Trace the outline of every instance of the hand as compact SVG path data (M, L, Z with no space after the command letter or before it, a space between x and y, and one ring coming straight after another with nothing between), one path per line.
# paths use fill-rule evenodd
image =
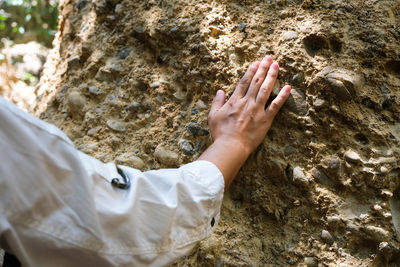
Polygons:
M265 106L274 86L279 71L279 67L277 63L273 61L271 57L267 56L260 62L254 62L249 68L239 83L230 99L225 104L225 94L222 90L218 91L211 108L209 115L209 124L212 137L216 142L222 139L239 144L243 147L247 154L250 154L261 142L270 128L275 116L288 97L290 92L290 86L285 86L276 99L265 110Z
M201 155L199 159L212 161L221 171L224 176L226 187L230 184L236 174L247 158L262 141L270 128L274 118L290 94L290 86L285 86L266 109L265 106L274 86L279 71L279 67L277 63L273 61L272 57L267 56L260 62L254 62L249 68L239 83L230 99L225 102L225 93L221 90L218 91L211 108L208 119L211 133L214 143Z

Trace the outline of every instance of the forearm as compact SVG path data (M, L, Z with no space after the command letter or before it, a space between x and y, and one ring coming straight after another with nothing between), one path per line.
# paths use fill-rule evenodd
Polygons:
M199 160L204 160L209 161L216 165L219 169L223 175L225 183L225 190L227 189L240 169L243 164L244 164L250 153L247 148L239 142L227 139L217 139L199 158Z

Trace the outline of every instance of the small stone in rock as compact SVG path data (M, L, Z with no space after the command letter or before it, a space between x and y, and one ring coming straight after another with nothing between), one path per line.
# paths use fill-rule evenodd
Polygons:
M295 89L291 89L290 95L285 105L289 110L299 115L304 115L306 114L308 110L305 96L303 92L299 90Z
M325 105L326 107L326 101L320 98L318 98L314 101L313 105L316 110L318 110L324 107Z
M328 216L327 219L327 223L329 227L333 228L337 226L340 221L340 218L338 216L332 215L333 216Z
M164 148L160 145L158 145L155 150L154 154L157 160L161 163L169 167L176 167L178 164L179 155L176 153L172 151L168 150Z
M193 148L194 148L193 144L190 142L184 139L183 139L179 142L179 146L182 151L187 155L192 155L194 152Z
M309 181L305 174L304 173L301 167L297 166L293 169L293 183L299 185L308 185Z
M377 241L380 242L385 241L390 239L390 233L386 230L380 227L375 226L371 225L369 225L365 227L364 231L371 236L372 239Z
M80 63L79 64L80 59L79 56L73 56L69 58L67 62L68 66L68 69L70 70L77 69L75 68L79 67Z
M177 100L182 101L184 98L184 94L182 92L178 91L173 94L173 95Z
M118 52L118 55L117 55L119 59L124 59L129 56L130 52L131 52L131 48L124 48Z
M98 95L102 94L102 92L98 87L94 86L90 86L88 89L90 93L97 96Z
M331 78L328 78L327 81L334 94L341 100L347 101L352 99L352 96L345 86L343 82L339 80Z
M341 159L335 158L334 157L330 159L329 165L329 169L331 170L335 170L339 169L341 163L340 160Z
M359 154L352 150L349 150L345 152L344 156L346 160L347 161L353 163L357 163L361 162L361 158L360 158Z
M88 130L87 134L89 135L87 136L94 136L96 132L96 128L90 128L92 129Z
M107 126L113 130L117 131L118 132L125 132L126 130L124 123L116 120L107 120L107 123L106 121Z
M289 145L285 147L284 151L284 155L287 156L288 156L296 152L297 151L296 148L295 148L292 146Z
M160 83L156 81L157 82L153 82L151 85L151 88L155 89L159 87L160 87Z
M334 243L334 239L330 233L326 230L322 230L321 235L321 237L322 241L326 243L327 244L332 245Z
M131 103L130 103L127 108L128 110L136 112L140 110L141 106L140 103L139 103L135 101Z
M116 162L119 164L127 165L140 170L142 171L145 170L146 165L145 164L142 159L131 152L126 152L116 158Z
M198 124L197 123L189 122L185 127L185 129L194 135L195 137L200 136L205 136L209 134L209 131L205 129Z
M286 31L286 32L282 34L282 40L285 41L293 40L298 38L298 36L297 32L293 31Z
M305 257L304 260L304 264L308 267L317 267L318 265L316 259L313 257Z
M328 186L332 186L332 183L328 177L323 171L318 169L319 168L313 168L311 171L312 175L317 182L321 184L327 185Z
M304 79L304 74L300 72L301 73L296 73L292 78L293 83L297 85L299 85L303 83Z
M196 108L194 108L191 113L194 115L198 113L198 109Z
M238 24L238 27L241 32L244 32L246 28L247 24L243 22L242 22Z
M198 100L196 103L196 107L200 110L206 110L208 108L206 104L201 100Z
M85 105L86 99L77 92L72 92L68 95L67 102L67 111L69 115L74 116L82 114L83 110Z
M88 0L80 0L76 5L76 7L79 11L81 9L86 5L87 1Z

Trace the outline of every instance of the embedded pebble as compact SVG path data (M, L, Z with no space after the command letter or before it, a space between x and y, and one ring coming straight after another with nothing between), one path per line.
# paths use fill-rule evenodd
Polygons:
M208 108L206 104L200 99L196 102L196 107L200 110L206 110Z
M317 267L318 265L316 259L313 257L305 257L304 260L304 264L308 267Z
M184 98L185 97L183 93L179 91L175 92L173 95L177 100L182 101Z
M332 186L332 182L331 181L328 177L323 171L318 169L319 168L313 168L311 171L312 175L317 182L321 184L327 185L328 186Z
M322 230L321 233L321 237L322 241L326 243L327 244L332 245L334 243L334 239L330 233L330 232L326 230Z
M67 112L72 116L74 116L82 114L83 110L85 105L86 99L77 92L72 92L68 95L67 102Z
M140 110L141 106L141 104L135 101L133 102L131 102L128 106L127 108L128 110L136 112Z
M305 95L303 92L297 89L291 89L289 98L287 100L285 104L285 105L288 109L296 114L300 115L304 115L306 114L308 110Z
M330 159L329 166L328 168L331 170L335 170L339 169L341 163L340 159L333 157Z
M284 155L287 156L288 156L296 152L297 151L296 148L292 147L294 146L289 145L285 147L284 151Z
M327 78L327 81L334 94L341 100L347 101L352 99L352 96L348 90L345 86L343 82L339 80L331 78Z
M121 72L121 70L119 66L115 64L111 64L113 65L106 66L99 69L95 77L96 80L103 82L111 82L118 78L120 76Z
M126 152L117 157L116 160L117 163L120 164L128 166L144 171L146 167L146 165L142 159L140 157L136 156L134 152Z
M199 125L199 124L191 122L185 126L185 129L195 136L195 137L200 136L205 136L209 134L209 131Z
M328 216L327 219L327 223L329 227L334 228L339 224L340 220L340 218L338 216L334 215L330 216Z
M78 10L82 9L87 3L87 0L82 0L78 1L76 5L75 5Z
M126 131L125 124L123 122L116 120L107 120L107 123L106 121L107 126L113 130L114 130L118 132L124 132Z
M282 40L285 41L293 40L298 38L298 36L297 32L293 31L287 31L283 33L282 36Z
M115 12L118 14L122 12L123 10L123 5L121 4L117 4L115 7Z
M300 72L301 73L296 73L292 78L292 80L295 85L299 85L303 83L304 81L304 74Z
M94 86L90 86L88 89L90 93L97 96L98 95L102 94L102 92L98 87Z
M79 67L80 63L79 60L80 60L79 56L73 56L71 57L67 60L68 68L70 71L75 69Z
M159 162L169 167L175 167L178 165L179 155L176 153L172 151L168 150L164 148L160 145L158 145L155 150L154 155Z
M383 175L384 174L388 173L388 168L384 167L386 166L382 166L380 167L380 171Z
M326 101L320 98L317 98L313 103L314 108L317 110L318 110L326 106L327 106Z
M96 151L98 151L98 146L95 144L83 144L79 146L78 145L78 150L79 150L85 153L92 153Z
M156 81L157 82L153 82L151 85L151 88L154 89L158 88L159 86L160 88L160 82Z
M345 152L344 156L346 160L347 161L353 163L357 163L361 162L361 159L358 153L352 150L349 150Z
M358 75L348 70L344 70L340 69L338 70L334 70L330 67L326 67L320 74L323 75L332 91L339 99L346 101L351 100L356 94L359 89L363 84L363 79Z
M183 139L179 142L179 146L182 151L187 155L192 155L194 152L194 145L190 142L187 140Z
M390 240L390 233L384 229L383 228L371 225L367 225L364 229L365 232L371 236L374 240L382 242L383 241Z
M293 168L293 183L297 184L298 185L308 185L309 181L305 174L304 173L301 167L297 166Z
M101 128L101 126L97 126L99 127L91 128L92 129L88 130L87 135L90 136L94 136Z
M129 56L130 52L131 52L131 48L125 48L121 49L118 53L118 55L117 55L119 59L124 59Z
M241 32L244 32L246 28L247 24L243 22L242 22L238 24L238 27Z

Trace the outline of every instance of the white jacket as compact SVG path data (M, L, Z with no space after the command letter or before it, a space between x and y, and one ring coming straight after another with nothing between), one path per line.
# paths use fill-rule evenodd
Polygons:
M129 167L118 166L130 180L131 184L129 189L120 189L111 185L112 178L123 179L113 163L105 164L75 149L73 144L61 130L24 112L0 97L0 247L16 255L24 266L163 266L169 264L189 252L199 240L204 239L212 233L218 222L224 187L224 181L221 173L216 166L207 161L196 161L176 169L167 169L143 172Z

